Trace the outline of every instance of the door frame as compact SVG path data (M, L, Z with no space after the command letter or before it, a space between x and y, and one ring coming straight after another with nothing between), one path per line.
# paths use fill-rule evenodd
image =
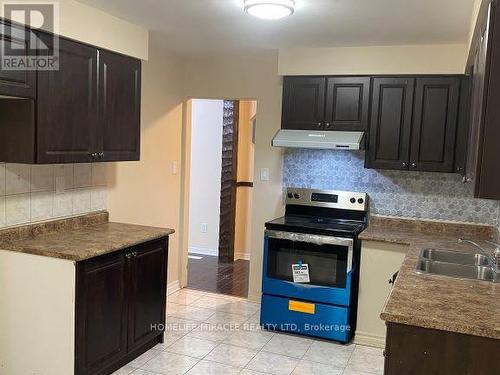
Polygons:
M258 102L257 98L249 97L236 98L232 97L201 97L187 96L183 104L183 116L181 147L181 184L179 222L179 254L180 258L178 262L179 288L185 288L188 284L188 254L189 232L189 213L190 191L191 147L192 103L192 99L223 100L254 101ZM251 191L253 196L254 190Z

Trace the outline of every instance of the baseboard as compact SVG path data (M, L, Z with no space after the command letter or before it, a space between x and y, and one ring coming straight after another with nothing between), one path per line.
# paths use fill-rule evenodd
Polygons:
M385 348L385 343L386 339L385 336L376 335L364 332L356 331L354 339L354 343L366 346L368 346L380 348Z
M237 259L250 260L250 254L248 253L241 253L237 252L234 254L234 258Z
M218 251L217 249L213 249L201 247L197 247L191 246L188 249L188 253L201 254L201 255L218 256Z
M179 290L180 290L180 285L179 280L176 280L172 282L167 284L167 295L169 295Z
M261 294L256 294L258 295L248 295L247 299L253 302L260 303L261 303Z

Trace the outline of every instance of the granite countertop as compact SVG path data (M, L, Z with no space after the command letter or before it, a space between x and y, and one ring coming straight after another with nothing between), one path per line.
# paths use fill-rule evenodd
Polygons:
M27 235L23 238L1 237L0 250L5 250L76 261L82 261L141 243L167 236L173 234L175 230L161 228L119 223L96 221L98 222L70 227L65 227L58 230L52 230L47 233Z
M384 321L491 338L500 339L500 283L461 279L429 274L417 274L415 270L418 257L422 248L433 248L472 252L477 254L477 250L469 245L458 243L458 238L465 237L479 241L493 238L495 235L493 227L450 225L445 224L417 225L409 226L382 220L371 224L367 230L360 235L360 239L387 242L408 245L409 249L401 268L396 282L380 316Z

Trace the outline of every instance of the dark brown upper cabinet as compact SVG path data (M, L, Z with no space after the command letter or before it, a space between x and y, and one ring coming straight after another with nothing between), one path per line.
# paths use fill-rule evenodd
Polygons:
M59 68L55 70L38 70L34 76L36 85L30 86L37 91L32 99L20 99L0 98L0 107L2 114L0 121L0 162L43 164L136 160L140 160L141 61L136 59L64 38L59 37ZM46 45L49 51L53 46L53 36L43 32L38 32L39 43ZM13 97L14 92L3 91L2 74L0 72L0 92Z
M282 129L311 130L339 130L362 131L366 130L368 119L370 77L311 77L293 76L284 78L282 125Z
M475 197L500 200L500 176L499 172L500 158L500 148L498 142L500 138L500 108L498 104L500 100L500 16L498 0L494 0L490 3L484 1L480 9L466 70L471 75L470 120L467 154L467 162L465 174L465 180L474 184Z
M37 163L46 164L50 163L83 162L92 161L92 154L98 150L96 133L97 123L97 50L93 47L61 38L59 42L59 70L38 71L37 128ZM40 40L51 48L53 37L40 33Z
M36 98L36 72L32 70L23 70L13 69L14 60L9 60L8 57L3 55L5 51L10 56L22 58L28 57L30 53L29 43L30 39L30 31L23 28L12 25L0 19L0 59L4 61L0 69L0 95L15 97Z
M412 113L415 79L411 78L384 77L373 79L373 86L371 118L368 146L365 163L367 168L386 169L396 169L407 170L409 165Z
M411 170L441 172L453 172L455 168L455 153L457 141L458 113L460 94L461 76L440 76L438 77L422 77L412 78L408 77L374 78L373 89L372 108L368 149L365 166L369 168Z
M454 172L455 149L457 128L458 110L460 87L460 78L452 77L435 77L433 78L420 78L416 80L415 97L415 102L413 110L413 124L411 140L410 169L439 172Z
M106 51L99 51L99 125L98 129L99 135L98 139L100 143L97 148L103 153L101 157L103 161L132 160L139 160L140 148L140 135L141 75L141 62L136 59L127 57Z
M327 92L325 122L325 128L335 130L362 131L367 130L369 105L370 81L370 77L333 77L327 79Z
M324 126L325 107L326 81L326 77L285 77L284 80L282 124L282 128L286 129L301 130L322 130Z

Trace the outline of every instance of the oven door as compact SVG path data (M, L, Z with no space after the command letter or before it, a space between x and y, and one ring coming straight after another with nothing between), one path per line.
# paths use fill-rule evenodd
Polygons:
M265 234L264 253L263 286L263 293L274 295L297 298L302 300L327 303L334 305L349 306L351 279L353 271L353 239L349 238L326 236L267 230ZM310 282L306 283L296 283L293 279L292 265L308 264Z

